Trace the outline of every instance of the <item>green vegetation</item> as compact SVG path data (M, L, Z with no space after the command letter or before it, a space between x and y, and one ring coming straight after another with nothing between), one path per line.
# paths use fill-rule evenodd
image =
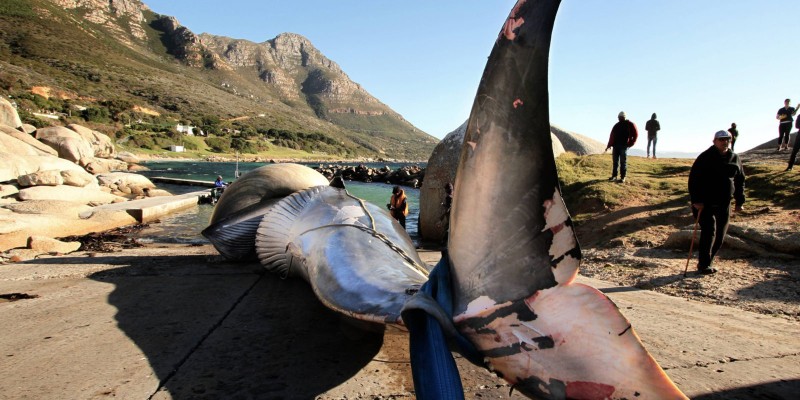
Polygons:
M36 16L29 1L21 0L3 0L0 4L0 16L16 17L25 18Z
M574 218L579 221L591 218L599 212L622 207L644 207L656 209L660 208L689 207L688 176L693 160L689 159L661 159L655 160L638 157L628 157L628 175L625 185L606 181L611 174L612 164L611 157L607 155L576 156L568 152L556 160L561 185L567 206ZM746 207L751 208L767 207L773 205L789 208L800 208L800 197L796 195L797 187L800 187L800 173L783 173L785 164L744 164L747 177L745 193L747 200Z

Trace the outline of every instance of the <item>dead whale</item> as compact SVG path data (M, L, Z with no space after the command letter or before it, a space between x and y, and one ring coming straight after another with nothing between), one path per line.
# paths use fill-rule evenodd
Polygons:
M255 260L255 233L262 217L273 204L294 192L318 185L328 185L327 179L319 173L310 168L297 164L269 164L250 171L238 179L226 189L216 205L208 227L201 232L225 258L233 261L248 260Z

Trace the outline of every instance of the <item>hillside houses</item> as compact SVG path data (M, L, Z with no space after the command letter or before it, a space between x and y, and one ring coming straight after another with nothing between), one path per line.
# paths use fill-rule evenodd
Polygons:
M187 136L208 136L199 128L194 126L188 125L176 124L176 130L181 133Z

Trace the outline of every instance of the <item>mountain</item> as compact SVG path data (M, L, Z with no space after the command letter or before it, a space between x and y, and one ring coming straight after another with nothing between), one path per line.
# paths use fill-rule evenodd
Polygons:
M339 66L316 49L310 41L299 34L285 33L261 43L206 34L198 35L180 24L175 17L157 14L139 0L4 0L0 5L0 93L20 98L22 112L64 108L76 105L106 109L110 119L120 122L142 121L155 124L165 124L170 120L208 127L213 132L240 134L247 140L270 139L272 144L347 157L366 157L413 160L426 160L438 140L415 127L350 79ZM30 96L32 91L43 96L44 100Z

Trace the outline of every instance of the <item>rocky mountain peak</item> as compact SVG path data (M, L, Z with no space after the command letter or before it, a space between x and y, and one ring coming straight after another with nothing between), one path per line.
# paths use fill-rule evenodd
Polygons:
M101 25L113 32L121 34L129 34L140 40L147 38L143 26L145 19L143 11L150 9L139 0L50 0L55 4L65 9L72 10L80 10L85 12L83 18L90 22Z

